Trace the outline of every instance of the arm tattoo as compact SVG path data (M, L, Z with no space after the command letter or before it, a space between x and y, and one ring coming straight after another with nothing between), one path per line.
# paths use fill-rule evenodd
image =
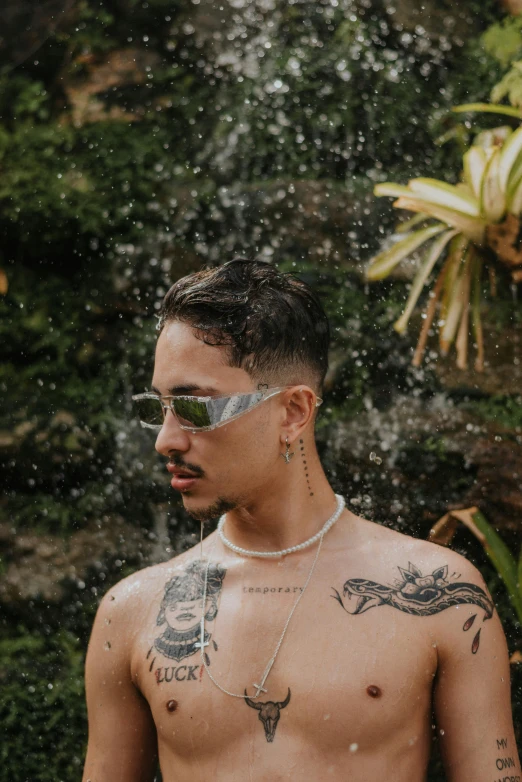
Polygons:
M440 612L452 606L462 604L474 604L486 611L482 621L492 618L494 605L484 590L474 584L456 581L451 583L447 578L448 566L435 569L430 575L424 576L418 568L409 562L408 569L398 568L402 577L392 588L370 580L358 578L348 580L344 583L342 597L335 588L333 596L346 612L354 615L359 614L377 606L386 605L416 616L429 616ZM481 628L474 635L472 646L472 654L477 653L479 646ZM465 623L462 630L466 631L470 629L477 615L473 614Z
M517 770L518 765L515 759L512 755L503 754L503 755L496 758L495 763L497 771L503 772L501 776L494 779L493 782L521 782L521 777L517 774L513 775L511 771L508 772L507 777L505 774L506 770L511 769ZM497 740L496 738L497 750L502 753L508 753L508 742L507 738L502 738Z

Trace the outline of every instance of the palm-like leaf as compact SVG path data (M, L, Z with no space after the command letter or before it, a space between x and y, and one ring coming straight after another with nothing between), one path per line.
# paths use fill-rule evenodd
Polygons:
M409 235L389 249L382 252L373 259L372 266L368 273L368 279L373 280L377 280L386 277L395 266L406 257L410 255L420 246L444 230L445 226L442 224L436 224L427 228L421 229Z
M464 192L456 186L430 178L418 178L410 180L408 186L409 190L413 191L415 197L433 204L437 204L447 209L453 210L474 217L480 217L480 208L476 198Z
M477 202L480 197L481 187L484 174L488 159L485 149L479 146L472 146L465 154L463 159L464 165L464 178L469 183L476 198Z
M471 104L463 104L459 106L453 107L453 111L457 113L476 112L493 113L520 119L522 119L522 111L514 107L507 106L500 104L475 103Z
M485 237L486 221L480 218L475 218L461 212L432 203L424 202L414 197L413 198L401 197L394 204L395 208L404 209L416 212L424 211L432 217L445 223L449 226L456 228L478 245L482 245Z
M434 240L425 254L411 288L406 307L394 326L397 333L404 333L423 288L439 262L448 254L443 273L438 275L434 290L437 294L428 305L413 362L419 365L429 329L434 317L436 305L441 309L439 340L441 352L445 355L455 341L457 349L457 364L461 369L467 366L468 339L470 318L477 347L475 368L482 372L484 365L482 328L480 317L480 297L482 269L486 261L490 280L494 279L494 270L486 252L493 246L489 228L513 216L518 219L522 214L522 126L514 132L508 126L477 135L475 144L464 154L462 183L454 185L431 178L414 178L406 185L390 182L377 184L374 191L377 196L395 196L394 206L417 214L399 226L398 231L403 233L423 222L431 223L406 235L403 240L390 249L380 253L370 261L366 277L372 281L385 278L403 260L428 242ZM502 111L506 108L478 103L457 108L462 111L487 110L521 117L520 112ZM518 281L522 276L522 272L512 270L513 280ZM509 262L511 268L519 263L516 259ZM508 265L507 254L503 262Z
M406 330L409 319L425 284L437 261L451 239L457 234L457 230L450 230L445 232L433 242L414 280L406 306L405 310L399 319L395 322L394 327L398 333L402 333Z
M505 211L506 203L506 198L505 189L501 188L500 173L501 155L500 150L496 149L486 165L483 177L480 198L480 210L486 219L488 223L494 223L500 220Z
M505 584L511 602L520 623L522 624L522 551L518 563L502 539L477 507L467 508L468 509L453 510L444 515L434 526L430 533L430 541L446 545L451 541L456 529L455 520L459 521L467 527L477 538L483 546L485 551Z
M522 127L520 127L508 138L500 153L499 170L499 184L501 191L505 193L508 185L508 180L511 172L512 172L522 150Z

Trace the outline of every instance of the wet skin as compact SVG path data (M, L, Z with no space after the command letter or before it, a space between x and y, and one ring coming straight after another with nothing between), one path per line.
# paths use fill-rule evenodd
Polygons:
M125 690L127 720L133 720L143 750L137 761L158 749L164 782L196 782L210 779L265 782L284 779L321 780L424 782L431 745L433 707L451 782L467 779L489 782L520 777L509 708L509 674L502 630L479 574L467 561L453 552L402 535L345 511L326 539L312 581L295 614L259 704L225 695L212 683L202 665L198 623L184 614L201 615L201 599L164 606L169 587L172 602L189 591L196 595L202 574L199 546L170 562L141 571L114 586L99 610L112 620L93 633L91 644L111 643L111 652L104 651L103 665L120 649L131 684ZM316 548L276 561L245 560L226 550L213 534L204 541L204 555L221 566L214 583L215 615L207 622L204 652L212 674L226 689L251 696L280 635L282 628L308 573ZM180 632L190 629L197 637L181 640L176 635L162 653L155 644L168 625ZM479 649L471 650L478 626L481 631ZM382 593L373 585L381 585L388 599L384 603L374 596ZM458 727L463 718L469 720L467 733ZM472 721L477 711L482 712L478 729ZM356 593L364 579L363 599ZM410 565L419 575L408 576ZM115 658L113 672L122 664Z

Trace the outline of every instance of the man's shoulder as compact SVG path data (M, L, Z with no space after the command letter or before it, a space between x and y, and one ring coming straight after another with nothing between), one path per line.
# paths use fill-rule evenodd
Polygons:
M447 547L397 531L383 524L358 518L359 535L367 552L378 561L399 569L412 570L416 572L417 577L428 576L442 568L447 576L454 574L453 577L483 585L483 578L477 569L467 558Z
M134 611L142 604L146 606L150 605L150 598L163 589L166 582L178 571L183 569L189 561L195 558L197 546L178 555L169 560L151 565L131 573L110 587L103 597L100 605L109 604L112 610L125 610L130 609Z
M479 607L485 611L484 618L492 618L494 606L481 574L470 561L456 552L443 546L410 536L367 520L360 520L354 529L355 547L346 558L346 574L341 589L336 588L337 600L348 613L361 614L380 605L391 607L409 616L431 617L438 626L439 640L443 637L448 648L459 643L462 624L447 621L451 614L446 612L461 609L458 616L466 616L469 621L465 630L470 628ZM431 622L423 627L431 633L435 627ZM468 607L471 613L466 615Z

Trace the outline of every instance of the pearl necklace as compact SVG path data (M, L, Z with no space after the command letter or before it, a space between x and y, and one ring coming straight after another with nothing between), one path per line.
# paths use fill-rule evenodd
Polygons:
M217 530L219 536L224 545L242 556L265 558L277 558L307 548L321 538L336 522L341 514L345 504L344 498L340 495L335 495L337 502L337 509L333 515L329 518L320 531L306 541L291 547L277 551L262 551L248 550L235 545L224 535L224 528L226 513L221 516L218 523Z
M244 694L237 694L229 691L220 685L210 671L206 661L204 647L210 645L205 639L205 610L207 590L208 575L210 563L210 557L207 561L202 602L202 613L200 627L200 642L194 645L200 649L202 663L212 682L224 693L233 697L254 700L259 697L261 692L265 693L269 692L264 686L276 659L292 617L311 579L321 548L324 535L338 519L345 505L345 499L340 495L335 495L338 503L337 509L333 515L325 524L319 533L302 544L270 555L281 555L295 551L310 545L319 538L319 544L310 570L304 586L288 616L281 635L273 653L265 669L259 684L253 682L256 692L253 696L246 695L246 688ZM266 556L265 552L248 552L248 556ZM231 545L234 550L240 548Z

